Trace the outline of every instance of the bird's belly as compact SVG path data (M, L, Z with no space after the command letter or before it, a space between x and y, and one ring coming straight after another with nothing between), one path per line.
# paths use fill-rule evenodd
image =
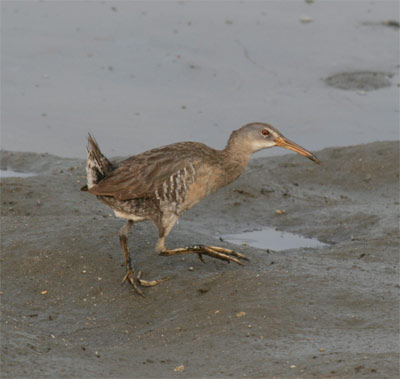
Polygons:
M102 196L98 196L98 198L112 209L115 215L120 218L131 220L135 222L144 220L151 219L155 212L156 212L156 208L151 200L147 199L134 199L121 201L114 198L115 197Z
M114 212L115 216L121 218L134 221L135 222L137 222L142 221L146 219L145 217L135 215L135 214L123 212L124 211L114 210Z

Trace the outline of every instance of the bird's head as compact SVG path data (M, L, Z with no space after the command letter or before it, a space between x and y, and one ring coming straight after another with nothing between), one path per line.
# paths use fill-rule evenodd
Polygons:
M253 153L260 150L272 147L277 146L292 150L308 158L318 164L320 164L320 162L315 155L283 136L277 129L270 125L265 123L250 123L237 130L232 133L231 140L238 146L240 146Z

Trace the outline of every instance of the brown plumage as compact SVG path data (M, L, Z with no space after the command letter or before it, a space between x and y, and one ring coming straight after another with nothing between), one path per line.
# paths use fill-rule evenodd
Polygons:
M120 240L124 254L127 273L123 281L128 280L137 292L143 294L138 285L148 286L157 284L165 279L150 282L140 279L140 273L135 275L128 248L128 235L131 225L136 221L151 220L157 227L159 236L155 251L163 255L195 253L202 259L202 255L208 255L216 258L241 264L241 260L247 260L246 256L228 249L212 246L193 246L171 250L165 249L165 239L183 212L190 208L206 196L236 180L245 169L251 156L255 151L274 146L281 146L295 151L318 163L318 159L311 153L284 137L271 125L260 123L251 123L233 132L224 150L216 150L201 143L191 142L182 142L154 149L129 158L114 165L102 154L95 140L89 135L87 169L87 189L83 188L113 209L117 217L129 220L120 232Z

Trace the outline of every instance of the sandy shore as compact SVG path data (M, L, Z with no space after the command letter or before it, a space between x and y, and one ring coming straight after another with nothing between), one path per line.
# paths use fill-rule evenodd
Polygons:
M125 269L117 235L122 222L110 215L110 211L93 197L78 190L84 181L84 160L64 159L44 154L1 152L1 168L39 173L31 178L2 179L1 220L2 377L185 377L368 377L393 378L398 375L398 342L399 162L399 142L377 142L372 144L341 148L328 148L316 153L324 163L321 167L293 154L254 160L239 180L187 212L167 240L168 246L176 247L192 243L218 243L242 251L252 259L242 267L210 259L204 264L195 257L160 257L151 251L157 236L151 224L138 224L130 240L135 262L148 279L169 276L171 280L146 291L146 298L139 297L127 286L119 286ZM327 243L326 247L315 249L302 248L278 252L233 245L218 240L219 235L263 227L270 226L316 238ZM277 208L287 211L281 215L274 213Z

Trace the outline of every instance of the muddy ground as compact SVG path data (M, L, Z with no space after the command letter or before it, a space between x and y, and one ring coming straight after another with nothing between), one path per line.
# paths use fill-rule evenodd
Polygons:
M153 378L232 377L358 377L393 378L399 375L398 353L399 299L398 267L399 254L399 142L379 142L344 148L328 148L316 153L324 165L319 166L295 154L254 160L240 179L187 212L168 238L167 245L172 248L194 243L211 243L238 249L252 259L242 267L208 258L205 265L196 256L161 257L151 251L157 239L154 227L147 223L136 224L130 242L134 260L146 279L170 276L171 280L145 290L146 298L139 297L127 286L119 286L125 270L117 233L123 223L94 197L78 190L84 183L84 161L37 154L2 152L0 168L40 173L35 177L2 179L1 286L2 316L1 320L2 378L31 377ZM303 248L278 252L233 245L219 239L220 235L265 227L275 227L324 241L327 247L315 249ZM274 213L278 208L287 212L280 215Z

